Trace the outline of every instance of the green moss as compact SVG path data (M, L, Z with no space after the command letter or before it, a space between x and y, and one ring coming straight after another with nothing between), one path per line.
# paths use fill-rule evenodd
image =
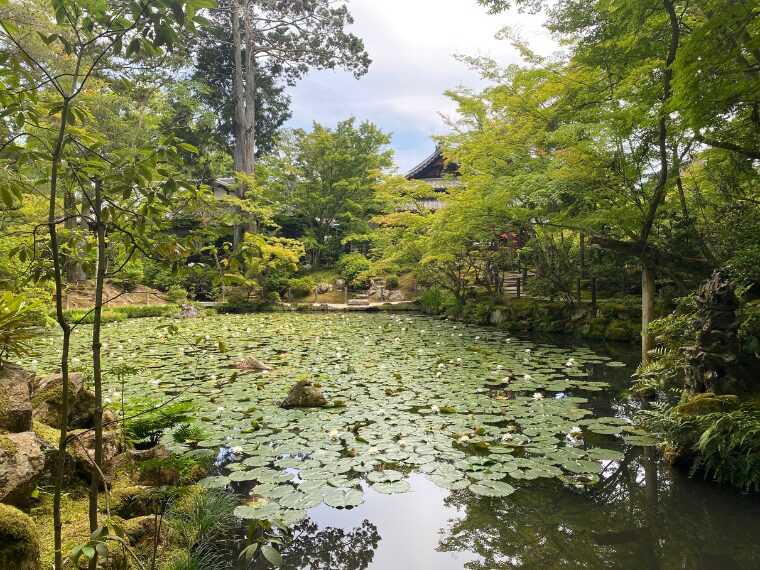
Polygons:
M4 568L15 568L19 570L35 570L40 568L40 545L33 520L23 512L9 505L0 504L0 565Z
M688 417L698 416L718 412L729 412L738 409L739 405L739 400L737 396L733 395L723 395L717 396L709 391L695 396L687 401L675 406L672 411L673 415Z
M33 424L33 431L39 438L55 446L58 445L60 437L60 430L59 430L34 419Z
M14 454L18 449L18 445L14 442L8 438L0 434L0 452L11 454Z
M32 398L32 405L34 409L44 403L50 403L59 405L62 402L63 382L57 382L53 381L48 383L43 389L35 391L35 392ZM69 382L69 386L71 389L71 382Z

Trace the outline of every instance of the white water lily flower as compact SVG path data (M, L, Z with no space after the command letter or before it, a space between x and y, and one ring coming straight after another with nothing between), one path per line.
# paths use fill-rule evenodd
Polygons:
M378 448L374 447L372 447L367 450L367 454L370 455L374 455L378 453L379 452Z
M469 441L471 439L466 435L464 435L459 438L460 443L461 442L465 442L465 443Z
M400 447L404 447L408 444L407 443L406 441L402 439L397 442Z
M231 449L231 450L234 454L238 454L238 455L243 453L243 448L240 446L236 446Z
M334 429L329 432L330 439L337 439L338 433L339 432L335 429Z
M211 375L210 378L212 381L216 381L218 377L214 374L215 375Z
M205 335L205 340L210 340L211 336L210 338L210 335Z
M532 395L533 399L537 401L543 399L543 395L539 392L537 392Z
M532 376L531 375L526 373L523 377L524 380L528 381L532 380Z
M533 351L529 348L526 348L525 351L525 352L529 354Z
M462 362L462 361L463 360L460 357L456 358L457 365L458 364Z
M438 366L439 370L440 369L445 367L443 363L439 363Z
M504 442L509 441L513 439L513 435L510 433L506 433L502 435L500 439Z
M502 370L503 369L503 365L500 364L496 366L497 371L498 370Z
M573 426L570 431L570 435L578 437L582 432L582 429L578 426Z
M481 337L479 336L475 336L474 340L480 340Z
M431 413L436 414L437 414L441 411L440 410L439 406L435 405L434 405L429 409L431 409Z
M442 376L442 371L441 373L440 371L436 373L436 378L441 378Z
M217 407L216 411L219 412L221 412L225 410L226 409L222 406L218 407Z
M511 338L507 338L505 341L505 342L510 343L511 343L512 339Z

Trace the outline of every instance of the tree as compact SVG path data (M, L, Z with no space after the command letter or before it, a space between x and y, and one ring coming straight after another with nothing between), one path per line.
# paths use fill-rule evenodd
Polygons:
M391 139L370 122L363 122L357 127L353 118L340 122L334 130L315 123L311 132L296 130L281 142L278 152L264 161L257 175L271 200L277 204L279 212L275 219L292 218L302 225L304 234L315 242L312 258L315 264L319 264L329 238L338 238L356 229L358 225L364 225L376 202L375 189L380 179L382 170L392 165L392 152L386 148Z
M19 132L10 133L2 148L4 159L14 158L13 173L29 190L36 189L35 179L47 180L48 202L47 226L55 287L56 319L63 333L61 364L62 383L61 434L57 457L53 514L56 570L63 567L60 504L68 437L69 343L72 328L63 311L64 272L59 227L72 214L70 205L64 200L64 217L60 211L61 190L67 182L79 185L94 212L98 266L96 316L100 314L105 266L105 230L103 222L111 212L103 206L104 165L117 166L119 189L124 200L130 198L139 203L138 208L153 209L155 198L137 190L158 175L166 178L162 186L170 189L177 186L169 171L157 167L164 152L177 156L175 146L169 141L158 149L151 148L139 158L127 157L123 164L100 155L100 142L83 128L89 115L81 100L88 83L102 73L113 56L128 61L140 54L157 55L178 45L178 28L193 29L201 20L196 11L213 6L206 0L195 0L170 6L153 2L138 4L116 0L95 4L73 0L53 0L51 24L40 30L26 15L39 13L39 7L30 1L13 5L24 18L14 18L14 12L5 11L0 18L0 39L7 55L0 62L7 100L16 104L8 110ZM102 459L102 403L99 336L97 325L93 331L92 347L96 398L95 428L96 432L95 464ZM100 482L96 472L91 485L90 525L93 532L98 526L97 490ZM18 197L17 186L10 186L10 195ZM97 554L90 559L91 569L97 564ZM38 105L33 110L24 106L27 101ZM128 234L140 231L139 223Z
M479 96L463 91L454 94L463 116L458 133L449 140L450 155L461 165L465 182L488 191L508 193L506 200L516 215L528 211L536 223L571 229L589 237L592 244L638 260L642 274L642 360L648 361L651 344L647 326L652 318L656 278L666 276L685 290L684 276L702 277L716 264L690 217L683 173L704 148L704 129L713 133L735 131L743 133L740 149L723 144L714 146L752 159L752 135L757 136L757 126L748 120L758 89L752 60L756 39L752 38L752 25L758 16L741 3L705 0L683 4L669 0L653 0L643 3L561 2L549 8L549 28L565 41L567 52L556 58L540 57L509 32L527 64L501 71L493 61L471 59L496 85ZM707 105L698 104L695 89L704 78L720 74L720 89ZM512 5L527 9L540 9L545 3L535 0L511 2L482 0L496 13ZM676 248L674 220L692 227L688 248L681 239ZM715 17L725 8L730 17Z
M345 26L351 24L353 20L346 6L330 0L317 0L290 2L281 2L273 0L231 0L228 11L229 27L232 31L233 75L233 92L234 160L236 172L253 173L255 168L256 138L256 109L257 71L261 69L277 70L294 81L312 68L329 69L340 67L353 71L357 77L366 72L370 62L361 40L354 35L345 31ZM241 243L243 234L247 231L245 224L237 224L233 240L235 248ZM243 186L237 188L238 199L245 199Z

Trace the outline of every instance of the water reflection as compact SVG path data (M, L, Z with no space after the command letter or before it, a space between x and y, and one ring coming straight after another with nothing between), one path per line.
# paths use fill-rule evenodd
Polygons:
M373 560L380 538L376 525L365 519L360 525L348 531L341 528L331 527L320 529L316 522L309 520L299 523L294 532L295 537L285 551L285 563L281 568L288 570L365 570Z
M588 489L574 490L549 482L524 487L507 499L490 499L463 492L452 493L445 502L463 510L467 514L447 529L438 547L442 551L469 550L479 555L479 559L466 563L463 567L472 570L489 570L495 568L617 568L648 569L671 568L724 570L760 567L760 549L756 537L759 509L756 501L734 493L705 488L702 483L685 479L663 467L652 450L639 450L626 455L626 459L606 469L604 481Z

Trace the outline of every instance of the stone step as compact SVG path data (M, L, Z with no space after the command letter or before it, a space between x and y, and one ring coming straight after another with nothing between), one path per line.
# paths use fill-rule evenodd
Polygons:
M348 302L348 306L368 306L369 304L369 300L365 298L364 299L358 298L354 299L349 299Z

